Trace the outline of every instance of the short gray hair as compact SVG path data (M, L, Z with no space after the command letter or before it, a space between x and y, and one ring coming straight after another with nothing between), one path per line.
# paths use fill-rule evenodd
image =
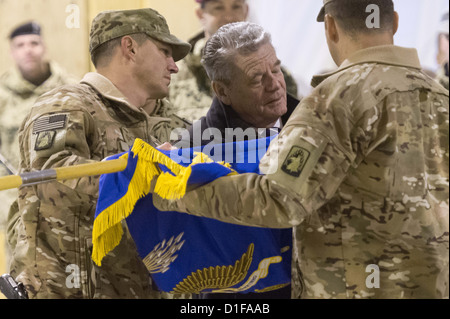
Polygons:
M271 41L271 35L260 26L254 23L246 22L231 23L221 27L208 41L204 49L202 63L211 81L221 81L228 85L231 83L234 59L237 54L242 55L246 55L257 51L262 46L268 43L272 44Z

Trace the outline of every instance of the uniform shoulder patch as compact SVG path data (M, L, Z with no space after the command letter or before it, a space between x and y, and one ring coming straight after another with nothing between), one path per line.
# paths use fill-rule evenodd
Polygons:
M32 133L34 137L33 136L34 150L37 151L41 151L51 149L55 143L58 139L59 132L66 127L68 115L66 114L54 114L52 115L46 115L39 118L34 121Z
M33 134L36 134L41 132L64 128L66 124L66 120L67 116L66 114L57 114L55 115L45 116L41 117L34 122L33 127Z
M294 177L299 177L308 160L310 156L310 152L302 147L297 146L293 146L285 160L281 168L285 173Z
M39 151L51 148L53 144L56 135L56 131L42 131L44 132L39 132L37 137L36 140L35 147L35 151Z

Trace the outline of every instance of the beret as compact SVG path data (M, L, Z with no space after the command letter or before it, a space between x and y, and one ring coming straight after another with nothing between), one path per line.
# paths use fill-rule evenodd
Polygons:
M18 36L23 35L33 34L37 35L41 35L41 28L39 24L35 22L29 22L19 26L12 31L9 37L11 39Z

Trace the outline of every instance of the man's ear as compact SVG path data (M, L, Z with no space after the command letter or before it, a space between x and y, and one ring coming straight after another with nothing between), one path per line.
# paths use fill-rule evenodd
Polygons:
M221 102L226 105L231 105L231 101L230 97L229 92L230 91L227 85L220 81L212 81L212 87L216 95Z
M325 23L325 28L326 34L328 39L336 43L339 41L339 34L338 30L337 23L333 16L327 14L326 13L324 21Z
M245 15L245 19L247 19L249 14L249 7L248 3L244 3L245 9L245 13L246 11Z
M44 51L43 55L45 55L47 52L47 47L45 42L44 39L41 38L41 44L43 48L43 53Z
M132 37L128 36L124 36L121 40L121 49L123 56L130 60L134 60L135 59L137 43L133 39Z
M195 10L195 11L197 18L201 21L202 21L204 12L204 10L200 7Z
M394 10L393 29L393 34L395 35L398 29L399 25L399 14L395 11Z

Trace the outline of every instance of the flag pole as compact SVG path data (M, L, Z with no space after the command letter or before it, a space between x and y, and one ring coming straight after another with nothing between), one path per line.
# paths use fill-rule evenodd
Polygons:
M77 165L66 167L62 167L39 171L29 172L18 175L12 175L4 177L0 177L0 191L24 186L28 186L52 181L67 180L80 178L118 172L125 170L127 163L127 158L120 158L118 159L93 163Z

